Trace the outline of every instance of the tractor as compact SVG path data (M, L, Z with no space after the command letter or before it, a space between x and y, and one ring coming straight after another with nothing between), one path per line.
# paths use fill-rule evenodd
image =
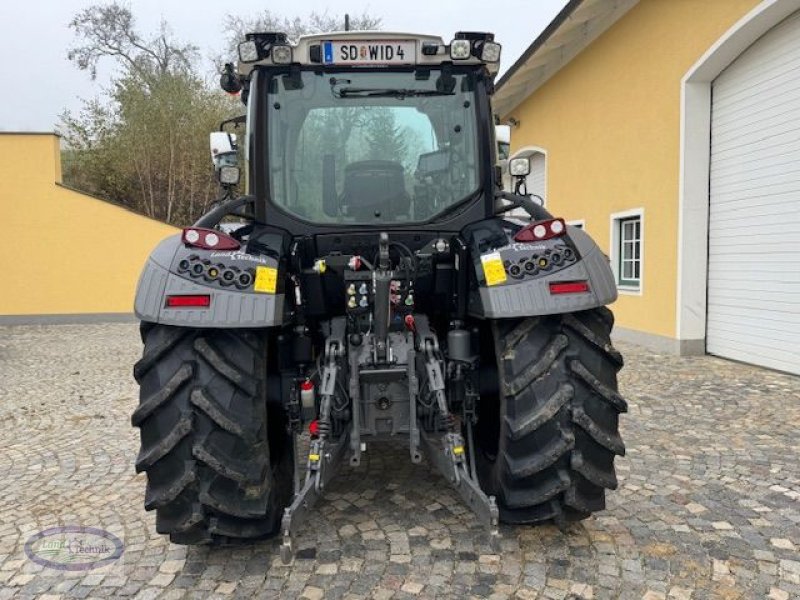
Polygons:
M133 371L141 392L132 420L142 439L135 470L147 473L145 508L156 512L156 530L179 544L223 543L280 536L282 560L291 561L300 528L341 468L356 469L377 444L401 440L412 463L428 461L494 537L500 524L570 523L605 508L605 491L617 487L613 458L625 452L617 421L627 404L618 392L617 373L624 361L610 341L617 288L606 256L585 232L548 213L541 200L523 192L528 159L508 160L514 191L503 191L491 101L502 48L488 32L458 32L449 43L436 36L388 32L346 31L290 39L280 32L248 33L220 78L223 90L241 97L246 113L232 121L244 130L238 137L224 130L211 135L211 151L225 198L193 225L160 243L148 257L134 299L144 350Z

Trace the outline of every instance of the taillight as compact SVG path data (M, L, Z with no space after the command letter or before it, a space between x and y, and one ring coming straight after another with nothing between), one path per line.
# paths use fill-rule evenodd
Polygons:
M550 282L549 287L550 293L554 295L561 294L586 293L590 291L589 285L587 281L567 281L563 282Z
M206 308L210 307L211 299L210 295L169 295L166 299L166 308Z
M193 227L184 229L182 235L182 241L187 245L209 250L235 250L240 248L240 244L233 238L217 230Z
M563 235L567 229L563 219L558 218L550 220L540 221L528 225L519 230L514 237L515 241L520 242L528 242L541 241Z

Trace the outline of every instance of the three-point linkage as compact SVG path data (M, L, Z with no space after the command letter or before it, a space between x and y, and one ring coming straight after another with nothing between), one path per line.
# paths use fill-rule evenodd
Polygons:
M346 456L348 447L352 450L351 465L359 465L362 450L359 414L361 379L375 373L375 369L361 367L374 355L368 349L379 350L380 339L364 340L349 350L346 344L346 324L344 318L332 320L331 334L326 341L320 374L318 434L311 439L306 464L305 482L296 491L293 501L285 511L282 522L283 543L281 549L282 560L289 563L294 551L294 537L331 479L335 476ZM444 369L446 364L437 339L424 315L414 315L414 328L405 334L410 339L405 366L397 371L405 377L408 388L410 457L413 463L421 462L421 451L454 488L490 533L492 540L498 537L498 510L494 497L485 495L477 480L472 446L465 447L464 438L455 430L459 420L448 409ZM349 395L353 408L350 426L334 436L330 421L331 407L335 394L344 389L343 378L349 376ZM420 388L433 397L439 426L432 431L422 423L418 410ZM468 440L472 439L474 416L470 411L474 401L468 392L461 403L462 411L460 420Z

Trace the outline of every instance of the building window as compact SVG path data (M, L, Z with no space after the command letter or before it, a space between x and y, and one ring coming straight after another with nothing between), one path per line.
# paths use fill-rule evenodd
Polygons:
M620 233L619 237L620 241L619 254L619 275L618 282L621 286L638 287L640 282L641 268L641 220L638 216L619 220Z
M611 263L619 290L637 294L641 292L643 273L643 247L644 241L643 212L640 208L635 210L611 215L612 234L611 247Z

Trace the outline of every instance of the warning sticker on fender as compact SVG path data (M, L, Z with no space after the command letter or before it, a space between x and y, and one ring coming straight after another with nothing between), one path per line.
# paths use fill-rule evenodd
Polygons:
M273 294L276 292L277 280L277 269L273 267L257 266L254 287L254 292L268 293Z
M481 256L481 260L487 286L491 286L506 282L507 278L501 255L497 252L492 253Z

